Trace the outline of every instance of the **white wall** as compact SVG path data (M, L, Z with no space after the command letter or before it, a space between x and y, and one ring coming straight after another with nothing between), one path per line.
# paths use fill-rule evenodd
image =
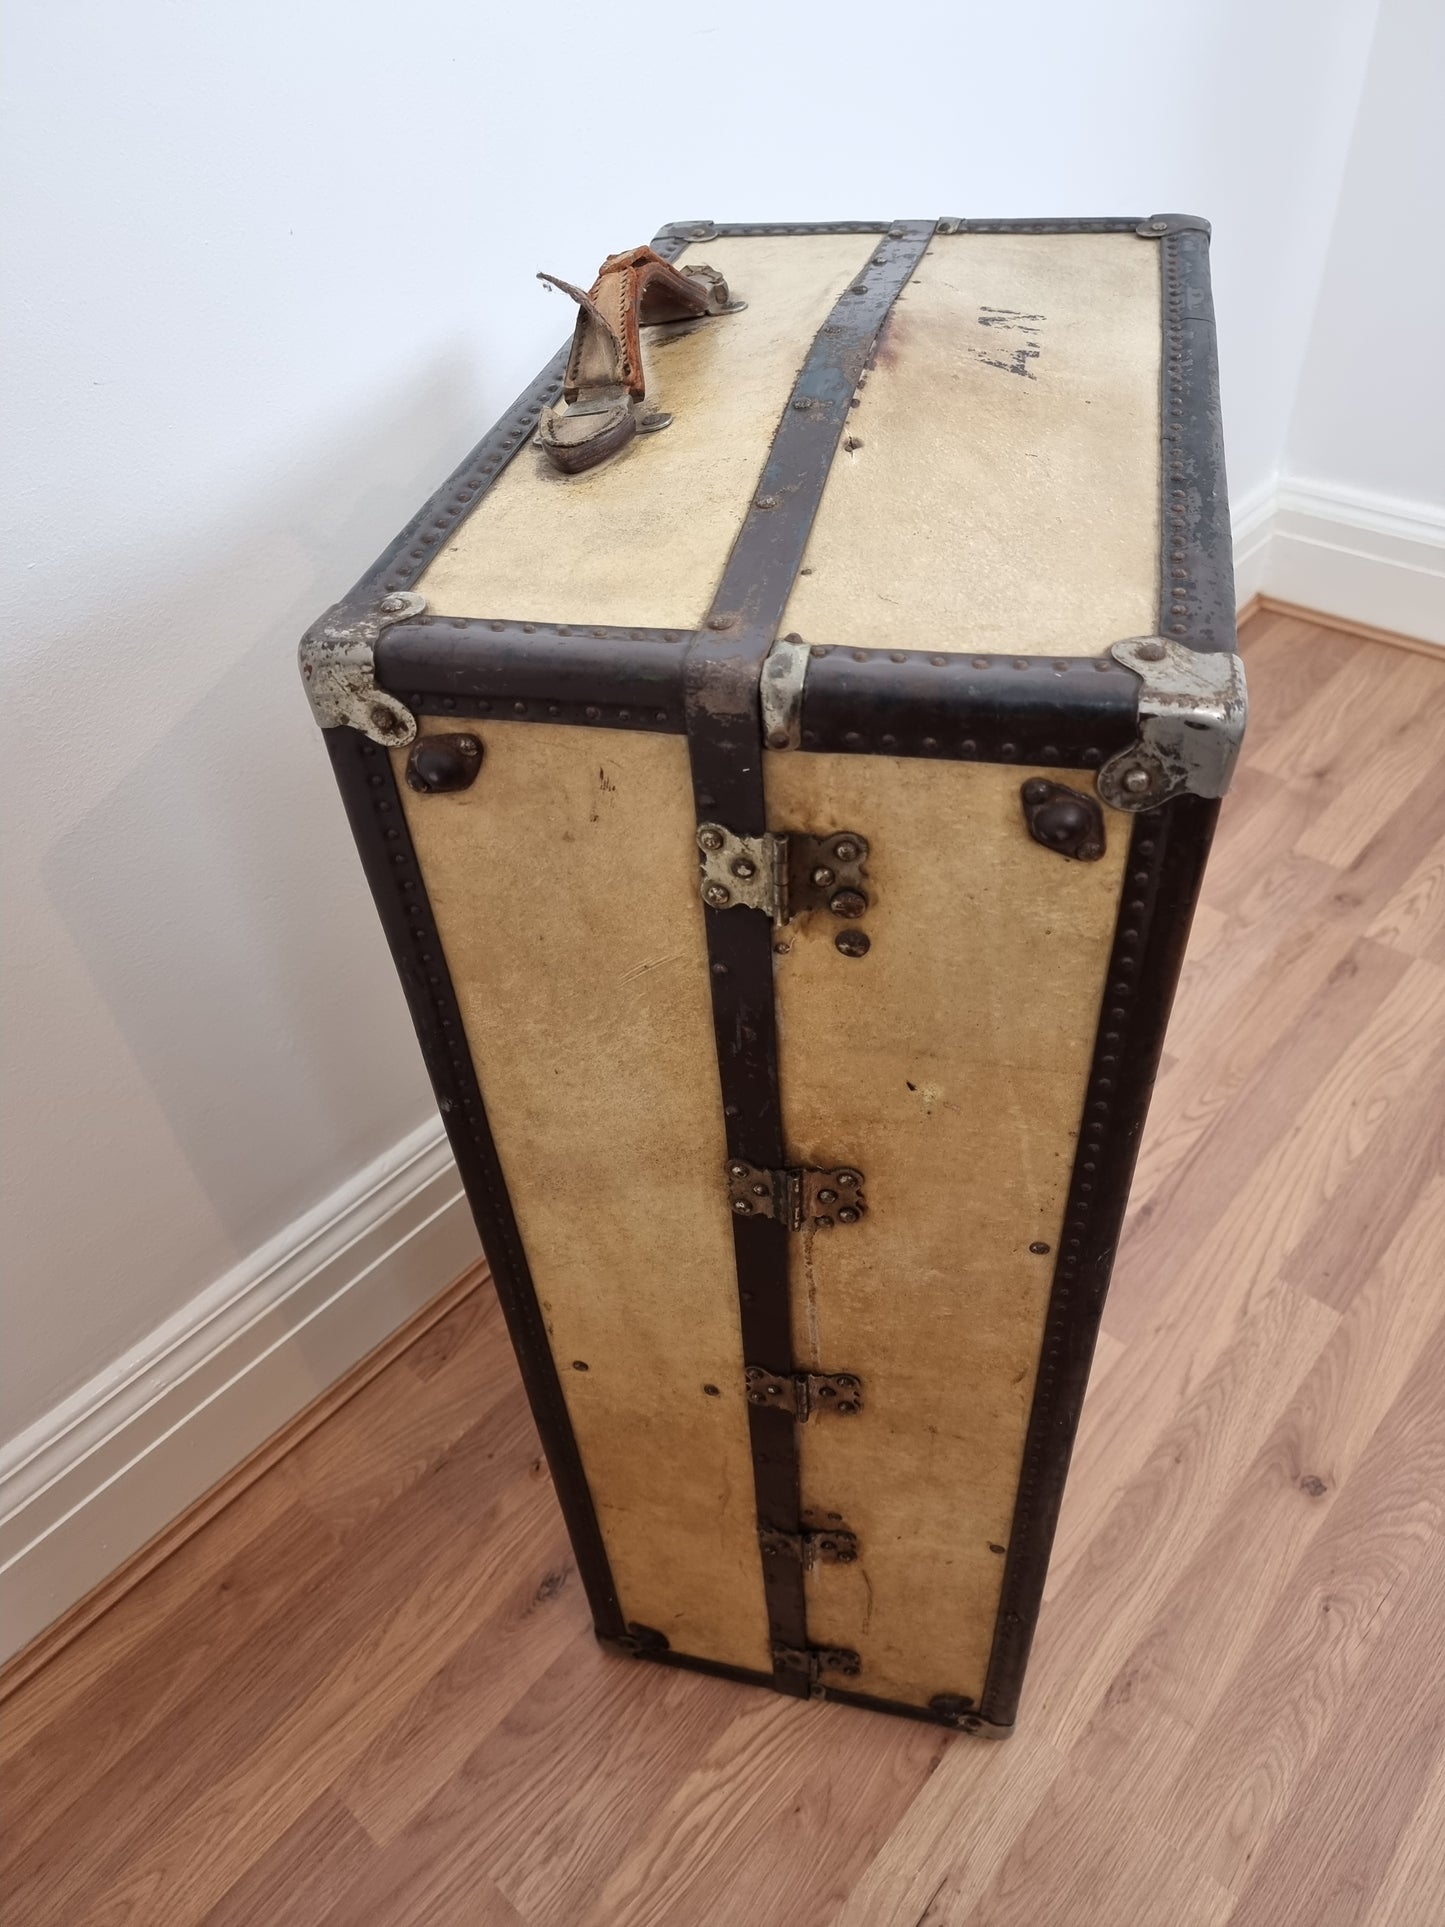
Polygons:
M1277 471L1372 30L1375 0L1215 0L1207 8L1043 0L1033 8L904 0L885 9L764 5L506 8L444 0L425 10L352 0L254 0L245 8L12 0L4 118L11 390L5 656L9 1183L5 1422L35 1492L66 1425L106 1387L137 1386L197 1305L280 1288L259 1253L340 1187L337 1225L433 1115L403 1010L293 668L295 636L352 579L557 344L568 318L531 277L539 266L585 282L600 256L679 216L782 218L1195 210L1211 216L1234 495L1253 500ZM1391 317L1375 313L1370 352L1390 354Z
M1445 644L1445 245L1445 9L1440 0L1383 0L1282 463L1282 480L1268 562L1269 587L1277 596Z

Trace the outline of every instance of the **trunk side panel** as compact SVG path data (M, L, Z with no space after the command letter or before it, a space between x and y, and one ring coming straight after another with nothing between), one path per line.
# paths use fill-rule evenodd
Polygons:
M863 1664L856 1691L923 1706L937 1693L982 1697L1036 1372L1129 841L1130 819L1106 810L1107 854L1097 863L1072 862L1031 841L1018 796L1029 768L769 752L765 764L772 827L844 826L868 837L869 954L847 959L834 948L837 920L818 912L784 930L776 972L786 1154L800 1164L856 1163L864 1173L868 1212L861 1225L797 1237L791 1278L796 1355L816 1369L857 1371L865 1383L860 1416L812 1418L801 1430L802 1500L814 1525L837 1513L861 1541L857 1565L819 1566L808 1576L810 1639L857 1649ZM1088 773L1047 771L1055 779L1092 791Z
M664 1633L679 1653L766 1672L771 1666L757 1536L736 1288L685 742L681 738L518 723L481 726L484 766L470 790L434 795L402 794L625 1617ZM426 718L424 733L456 726Z

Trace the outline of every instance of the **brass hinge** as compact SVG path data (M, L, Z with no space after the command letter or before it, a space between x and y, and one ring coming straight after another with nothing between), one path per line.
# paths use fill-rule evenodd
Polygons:
M861 918L869 908L864 867L869 847L865 837L844 829L818 834L798 832L768 832L758 836L738 835L720 824L705 822L698 826L697 841L701 859L700 891L704 903L714 909L746 907L765 911L778 926L809 910L824 909L845 920Z
M859 1558L858 1535L842 1527L801 1531L795 1534L759 1527L760 1548L765 1555L795 1559L805 1570L820 1564L852 1564Z
M812 1696L820 1696L823 1689L821 1674L834 1673L844 1677L857 1677L861 1670L860 1656L856 1650L837 1646L794 1647L784 1644L773 1644L772 1653L775 1668L806 1675Z
M851 1416L861 1412L863 1405L863 1387L859 1376L846 1372L825 1373L815 1372L773 1373L761 1367L745 1367L745 1393L749 1404L786 1410L802 1422L815 1412Z
M753 1166L739 1159L727 1159L725 1167L730 1207L735 1217L760 1216L778 1219L791 1231L809 1228L824 1229L857 1224L868 1209L862 1191L864 1176L856 1167L844 1166L830 1168L792 1167L774 1170Z

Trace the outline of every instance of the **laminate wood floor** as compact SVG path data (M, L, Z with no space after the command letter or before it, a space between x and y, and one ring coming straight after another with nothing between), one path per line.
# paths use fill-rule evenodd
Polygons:
M490 1290L470 1296L31 1680L6 1707L0 1751L8 1927L878 1927L1445 1927L1445 663L1274 615L1254 619L1245 642L1255 717L1200 912L1107 1315L1016 1738L1002 1745L604 1656L596 1645Z

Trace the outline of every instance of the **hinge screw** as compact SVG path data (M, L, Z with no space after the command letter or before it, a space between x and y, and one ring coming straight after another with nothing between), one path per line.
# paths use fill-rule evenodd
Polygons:
M756 865L752 860L744 856L740 856L732 860L730 868L734 875L743 879L748 879L756 875Z
M1140 660L1156 662L1164 659L1166 652L1164 642L1157 641L1147 641L1140 645L1136 653Z
M1131 794L1139 795L1148 791L1151 786L1151 779L1148 770L1140 766L1135 766L1123 774L1122 787Z
M698 835L698 844L704 849L711 851L722 849L725 840L722 832L716 829L708 828L700 831Z
M381 601L380 608L383 613L392 614L402 613L408 606L408 598L404 595L389 595Z
M714 907L724 907L731 902L731 893L723 884L716 882L709 882L704 888L702 893L704 901Z
M835 855L840 862L851 862L857 859L861 853L858 844L849 838L837 840L833 847Z
M841 1171L836 1174L836 1181L840 1187L849 1188L856 1187L860 1180L859 1174L852 1171Z
M760 1197L767 1197L769 1194L769 1188L765 1183L757 1182L750 1187L753 1195Z
M811 872L811 882L818 887L826 887L832 885L836 879L835 872L825 866L819 866Z
M845 889L835 893L830 900L829 907L835 915L851 919L863 916L868 908L868 900L861 892Z
M857 1208L845 1206L838 1211L837 1216L840 1224L852 1224L858 1222L860 1214Z
M745 1199L735 1199L732 1205L733 1213L740 1215L751 1215L752 1205Z
M823 1188L817 1193L818 1201L822 1203L829 1204L836 1202L837 1196L836 1191L830 1188Z
M867 954L871 946L869 937L861 931L847 930L838 933L834 940L836 949L843 955L851 957L861 957Z
M736 1179L744 1178L748 1175L749 1165L736 1161L729 1164L728 1169L729 1175Z

